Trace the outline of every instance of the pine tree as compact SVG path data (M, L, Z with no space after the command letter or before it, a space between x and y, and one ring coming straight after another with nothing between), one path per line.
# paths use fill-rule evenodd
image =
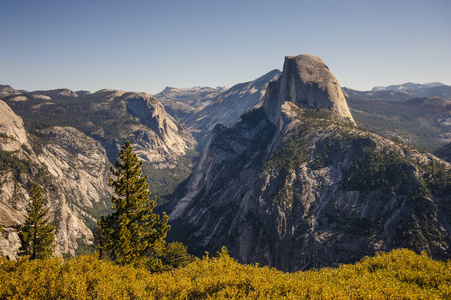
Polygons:
M164 239L170 227L168 224L168 217L164 212L162 217L152 212L156 204L156 197L150 200L150 191L146 182L148 176L141 177L142 173L142 161L139 161L128 140L119 154L120 160L115 162L116 169L111 168L111 172L114 177L109 179L109 185L113 187L115 195L112 198L114 212L110 215L101 218L98 223L98 231L96 235L100 256L108 255L117 263L121 265L130 264L137 266L141 266L159 255L164 247Z
M48 209L44 207L46 200L43 196L40 187L35 182L30 192L30 202L27 208L28 215L19 233L19 237L21 242L21 246L19 250L19 255L29 255L31 259L42 259L50 257L53 255L54 247L54 231L55 227L49 222L49 218L47 217Z
M173 242L168 244L165 248L161 259L164 270L170 270L170 269L183 267L194 261L194 257L187 253L187 247L183 243L179 242Z

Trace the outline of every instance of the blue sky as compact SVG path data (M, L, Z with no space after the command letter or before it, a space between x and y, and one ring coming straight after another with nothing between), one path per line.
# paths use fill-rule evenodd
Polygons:
M65 88L94 91L105 88L158 93L167 86L179 87L232 85L254 79L273 69L282 69L285 55L312 54L322 58L342 85L356 89L367 90L377 85L399 84L410 81L419 83L437 81L451 85L451 0L407 1L402 0L380 1L317 1L195 0L128 1L110 0L28 0L0 0L0 84L9 84L15 88L28 90Z

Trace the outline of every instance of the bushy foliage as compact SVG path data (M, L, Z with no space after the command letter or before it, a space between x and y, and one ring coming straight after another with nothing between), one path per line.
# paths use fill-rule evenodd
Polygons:
M205 257L192 263L185 267L165 272L152 274L146 271L128 266L119 266L110 262L98 260L94 254L64 261L58 258L30 261L21 259L17 261L0 260L0 299L211 299L365 299L451 299L451 262L441 262L432 260L424 254L418 255L409 250L399 249L391 252L365 258L353 265L343 265L338 268L328 268L292 273L284 273L272 268L239 264L224 251L214 258Z
M162 264L163 266L163 270L169 270L177 268L183 267L194 261L194 257L188 254L187 248L183 243L179 242L173 242L168 244L165 248L161 257Z

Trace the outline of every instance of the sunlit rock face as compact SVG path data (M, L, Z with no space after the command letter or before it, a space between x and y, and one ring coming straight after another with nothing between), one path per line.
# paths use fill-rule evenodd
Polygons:
M298 56L286 56L282 74L279 80L270 84L268 88L264 103L265 111L269 119L280 126L280 108L284 102L289 101L299 106L304 106L312 108L322 108L329 109L342 118L348 119L355 124L338 81L330 71L326 64L319 58L315 56L303 54Z
M430 253L433 257L442 259L451 258L450 219L451 187L445 183L439 189L434 182L442 182L440 173L451 172L449 164L435 157L360 129L355 126L338 84L322 61L316 57L303 55L295 57L287 57L283 73L278 81L269 84L263 107L256 108L242 115L240 120L230 128L221 124L215 127L190 179L173 199L170 220L172 227L170 237L188 244L190 250L201 256L206 250L213 254L225 245L233 256L243 263L258 263L290 271L354 262L367 255L402 247Z
M22 118L16 115L5 102L0 100L0 142L0 149L6 151L15 151L19 150L22 145L28 146L28 142L24 125Z

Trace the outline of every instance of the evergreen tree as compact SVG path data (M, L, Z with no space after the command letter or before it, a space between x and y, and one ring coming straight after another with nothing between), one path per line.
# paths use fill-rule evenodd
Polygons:
M172 242L167 245L164 250L161 259L163 267L163 270L170 270L170 269L183 267L194 261L194 257L187 253L187 247L183 243L179 242Z
M29 255L31 259L42 259L50 257L53 255L54 247L54 231L55 227L49 222L49 218L47 217L48 209L44 207L46 200L43 196L40 187L35 182L30 192L30 202L27 208L28 215L19 233L19 237L21 242L21 246L19 250L19 255Z
M147 176L141 177L142 173L142 161L139 161L128 140L119 154L120 160L115 162L116 169L111 168L111 172L114 177L109 179L109 185L113 187L115 195L112 198L114 212L106 217L102 216L98 223L98 230L96 236L99 252L101 257L106 255L111 257L117 263L121 265L130 264L137 266L141 266L160 255L161 252L164 247L164 239L170 227L168 224L168 217L164 212L162 217L152 212L156 204L156 197L150 200L150 191L146 182Z

